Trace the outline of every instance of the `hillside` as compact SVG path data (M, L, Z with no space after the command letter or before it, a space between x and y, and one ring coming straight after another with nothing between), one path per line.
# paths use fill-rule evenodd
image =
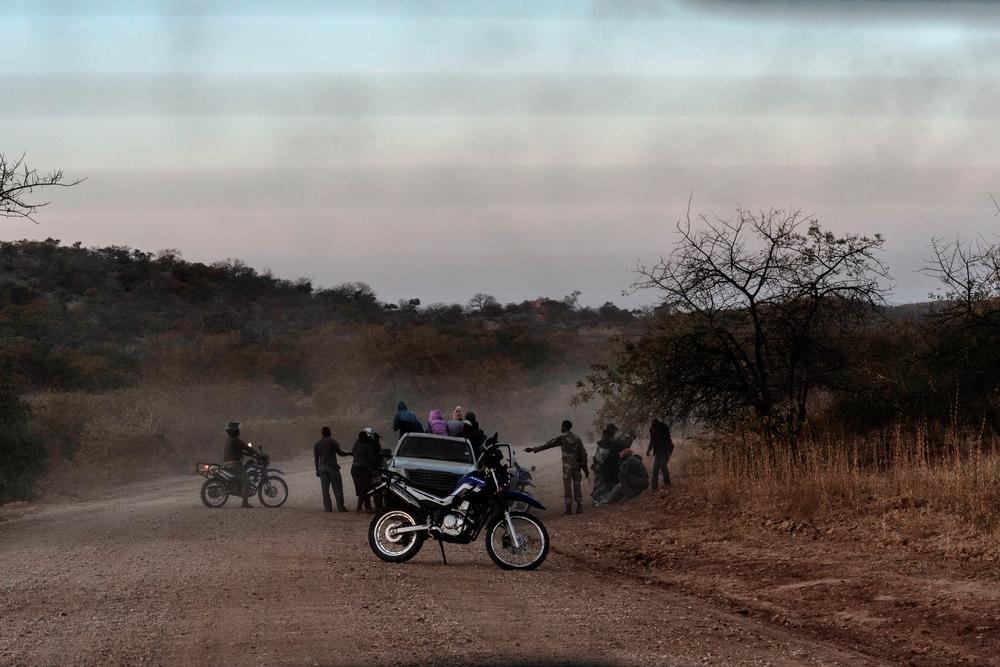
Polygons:
M0 242L0 358L5 374L33 404L34 428L49 455L49 488L78 488L93 482L189 470L195 459L217 457L222 424L233 419L245 422L248 435L286 456L305 451L321 425L328 423L348 446L359 429L369 425L387 433L396 401L402 399L421 412L460 404L477 412L484 427L498 429L513 437L539 439L556 430L559 420L571 413L567 404L578 379L607 353L607 338L635 321L635 314L608 304L599 310L577 307L574 296L502 305L480 294L470 305L420 305L419 299L397 304L382 303L366 284L350 283L316 290L308 280L286 281L232 260L209 265L185 261L175 252L148 253L123 247L87 248L50 241Z

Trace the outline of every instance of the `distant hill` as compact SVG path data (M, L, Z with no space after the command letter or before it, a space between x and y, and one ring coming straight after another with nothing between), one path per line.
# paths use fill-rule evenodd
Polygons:
M481 294L472 306L437 304L420 308L419 300L387 305L364 283L348 283L328 289L315 289L308 280L289 281L258 271L235 259L206 264L184 261L177 252L150 253L121 246L89 248L49 240L0 242L0 361L25 389L105 389L132 384L165 336L190 345L200 337L230 336L233 350L265 352L279 344L292 357L296 339L318 328L375 325L388 328L427 327L444 334L477 339L480 347L528 366L546 363L553 350L545 344L548 336L563 334L574 336L580 328L621 327L633 320L634 314L609 303L599 309L577 308L571 297L561 300L543 298L505 306ZM309 377L291 378L294 369L270 368L274 380L309 385ZM257 367L243 375L257 378L269 371Z

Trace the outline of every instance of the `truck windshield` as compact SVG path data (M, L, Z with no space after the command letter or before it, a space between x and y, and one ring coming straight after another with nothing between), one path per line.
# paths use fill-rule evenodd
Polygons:
M396 456L410 458L419 458L450 462L470 464L474 463L471 447L467 442L458 440L447 440L429 437L413 436L408 436L399 447Z

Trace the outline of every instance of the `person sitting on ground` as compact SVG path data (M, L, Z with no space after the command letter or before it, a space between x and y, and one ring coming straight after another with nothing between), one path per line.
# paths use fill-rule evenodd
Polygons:
M624 448L616 437L617 427L614 423L609 423L604 428L601 439L596 443L597 447L593 457L591 469L594 473L592 496L592 502L595 504L610 492L617 482L617 476L620 451Z
M416 415L408 409L406 403L400 399L397 405L397 412L394 417L392 426L393 430L398 432L400 437L407 433L414 432L423 432L423 427Z
M445 422L439 409L430 410L426 429L426 433L429 433L437 435L448 435L448 430L447 423Z
M639 455L635 454L630 448L622 451L620 455L619 474L619 479L618 483L605 498L597 503L600 506L616 503L636 497L644 491L649 485L649 474Z
M317 475L321 482L322 499L325 512L333 512L333 506L330 491L332 487L338 512L347 512L344 499L342 479L337 456L352 456L351 453L343 451L339 443L333 438L329 427L324 426L321 430L321 439L314 444L314 461Z
M352 450L353 460L351 474L357 498L357 512L361 512L363 508L369 512L373 511L370 498L367 494L370 488L371 471L380 465L380 457L376 452L381 451L377 441L379 437L372 428L368 427L360 432Z
M465 429L465 420L464 411L461 406L457 406L454 410L451 419L447 421L446 425L447 429L447 434L450 436L457 437L462 435Z
M240 422L229 422L226 427L227 438L224 448L223 462L222 467L236 477L238 485L238 492L242 499L241 507L248 508L252 507L248 501L249 489L249 482L244 465L244 457L256 457L257 453L246 443L240 437Z

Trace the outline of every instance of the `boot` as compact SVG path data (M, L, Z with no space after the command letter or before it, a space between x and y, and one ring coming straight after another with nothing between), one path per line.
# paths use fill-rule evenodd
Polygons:
M572 504L568 503L566 506L566 510L564 516L569 516L573 514L572 508Z
M582 502L578 501L576 505L576 514L582 514Z
M244 496L241 506L241 508L252 508L252 505L247 501L249 500L245 497Z

